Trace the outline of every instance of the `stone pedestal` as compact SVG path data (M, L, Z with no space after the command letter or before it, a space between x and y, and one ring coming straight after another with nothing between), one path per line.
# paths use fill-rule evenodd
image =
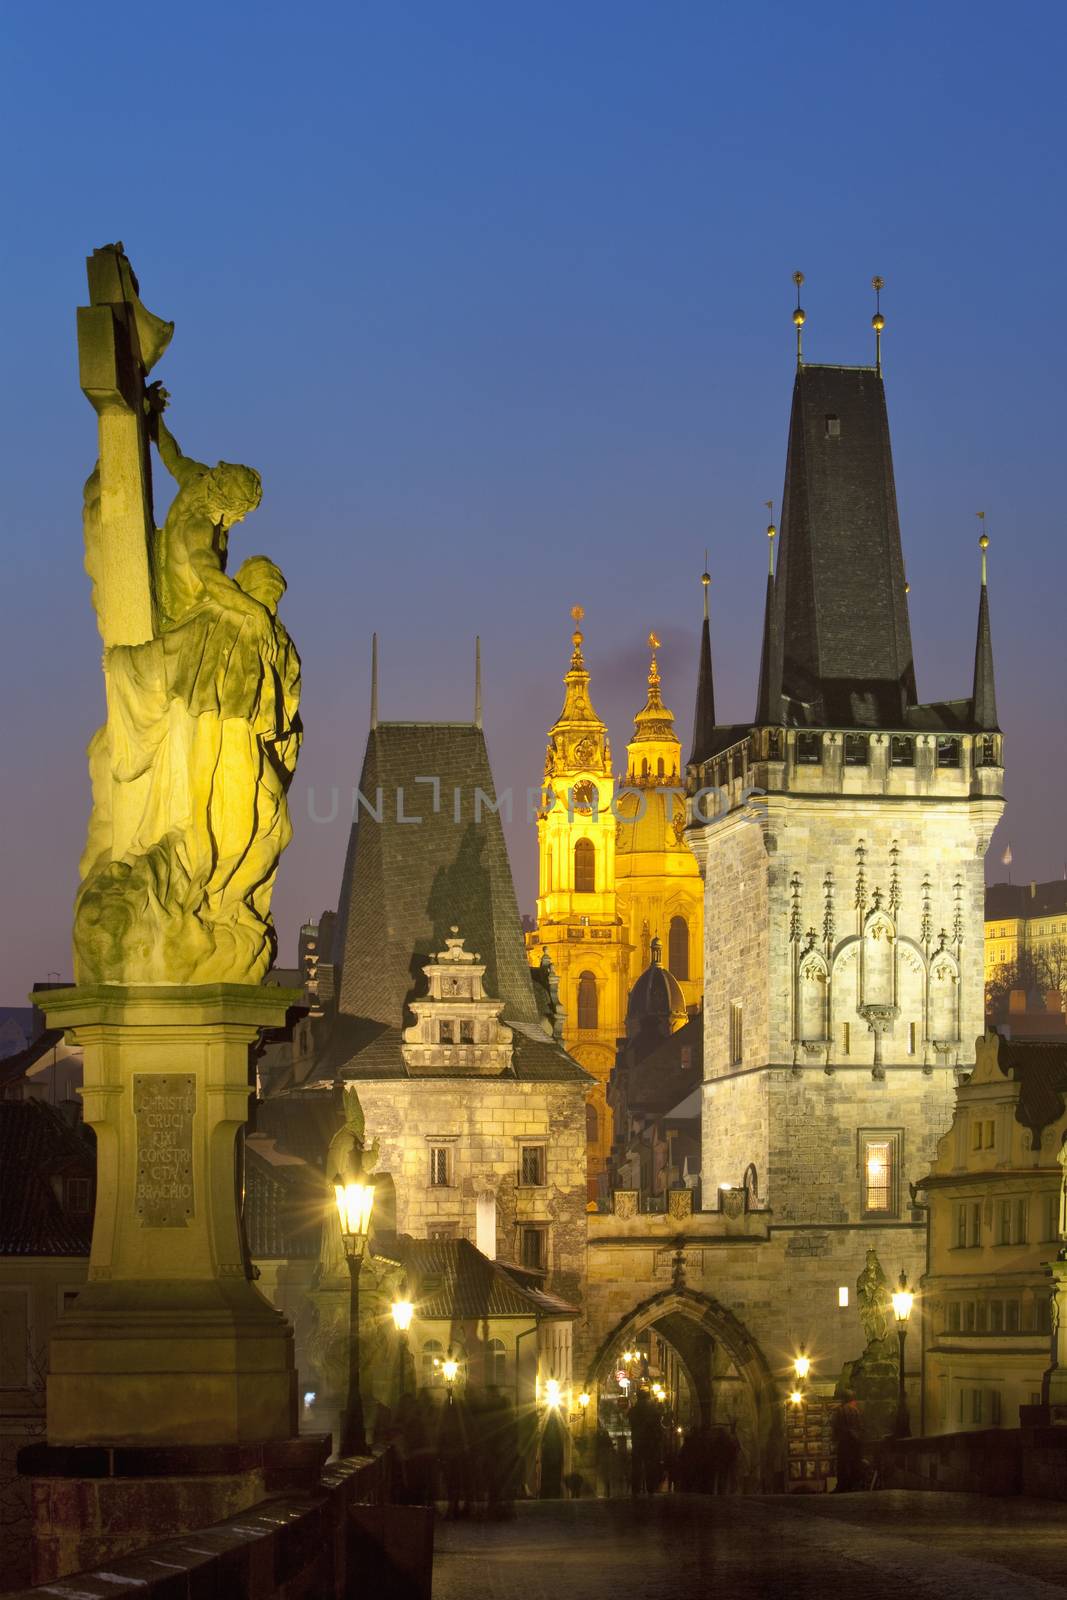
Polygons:
M256 1443L291 1438L298 1430L292 1328L250 1282L238 1219L236 1138L249 1113L249 1047L262 1027L279 1026L302 994L278 988L221 984L202 986L100 986L48 991L45 1000L49 1027L62 1027L83 1050L85 1120L96 1132L98 1155L96 1204L88 1284L52 1332L47 1389L48 1445L189 1446Z

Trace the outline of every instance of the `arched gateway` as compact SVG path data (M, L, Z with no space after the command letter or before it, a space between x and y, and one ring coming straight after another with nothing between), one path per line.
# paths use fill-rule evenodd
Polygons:
M744 1324L729 1310L709 1295L680 1286L657 1293L640 1302L604 1336L586 1371L586 1389L596 1396L598 1409L607 1404L622 1354L638 1348L644 1335L653 1332L669 1349L685 1391L675 1400L680 1415L690 1423L735 1424L742 1446L745 1487L771 1489L782 1462L781 1397L764 1354Z

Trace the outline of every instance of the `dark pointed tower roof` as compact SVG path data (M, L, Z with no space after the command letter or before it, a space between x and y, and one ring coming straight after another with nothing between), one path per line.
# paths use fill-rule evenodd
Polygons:
M774 607L774 539L777 531L772 522L767 529L770 541L768 570L756 714L756 723L761 726L778 723L781 719L780 693L776 687L772 701L771 684L780 685L780 665Z
M803 365L797 371L793 394L774 612L780 662L767 677L770 703L780 692L785 720L794 725L874 727L900 726L917 699L888 421L882 377L877 368Z
M715 740L715 717L708 592L711 580L709 573L706 569L702 576L704 596L704 609L698 671L698 681L694 717L692 747L688 763L695 765L702 763L713 751Z
M986 554L989 542L984 532L980 540L982 555L982 574L972 693L972 719L974 727L979 731L999 732L995 690L994 666L989 613Z

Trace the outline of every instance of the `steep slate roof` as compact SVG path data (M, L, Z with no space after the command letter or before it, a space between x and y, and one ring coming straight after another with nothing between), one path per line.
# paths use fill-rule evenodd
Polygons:
M1026 919L1067 915L1067 878L1041 883L1015 885L1002 883L987 886L985 894L985 917L986 921L997 920Z
M413 1020L409 1000L426 991L423 962L442 947L453 924L486 965L485 992L503 1001L503 1020L515 1030L513 1074L519 1078L585 1081L588 1075L546 1034L525 947L483 731L473 723L379 723L370 730L359 787L364 801L351 831L342 884L335 954L340 952L337 1006L308 1084L336 1077L377 1079L408 1076L400 1051L402 1030Z
M95 1148L84 1131L71 1128L60 1112L38 1098L0 1102L0 1255L35 1256L77 1256L89 1254L92 1226L91 1214L74 1214L65 1209L48 1179L54 1172L92 1178L95 1168Z
M316 1259L320 1253L322 1221L326 1205L331 1197L320 1168L316 1171L304 1160L260 1135L251 1135L244 1143L244 1222L249 1254L256 1259Z
M783 695L786 722L811 725L900 726L906 707L917 699L886 403L881 375L876 369L815 366L800 366L796 376L789 436L776 593L776 628L781 647L780 674L770 693Z
M466 1239L426 1241L405 1241L402 1253L404 1269L413 1280L419 1320L475 1321L488 1317L513 1317L536 1318L545 1316L578 1315L577 1309L543 1290L525 1287L502 1265L488 1258Z
M692 743L689 764L698 765L708 758L714 745L715 725L714 690L708 600L708 584L704 586L704 616L702 625L698 672L698 680L694 714Z

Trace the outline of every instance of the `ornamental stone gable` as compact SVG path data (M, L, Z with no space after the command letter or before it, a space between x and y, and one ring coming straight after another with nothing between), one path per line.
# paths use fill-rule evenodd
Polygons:
M402 1056L410 1074L468 1074L478 1076L498 1076L511 1069L513 1031L501 1021L503 1002L485 994L484 981L486 967L477 954L466 951L458 927L453 926L445 950L435 953L424 967L430 993L410 1003L417 1020L403 1031Z

